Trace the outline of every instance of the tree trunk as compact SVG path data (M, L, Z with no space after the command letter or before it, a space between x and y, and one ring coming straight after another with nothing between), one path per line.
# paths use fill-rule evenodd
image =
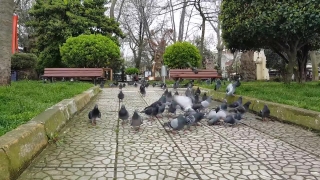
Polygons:
M317 81L319 80L318 65L318 60L316 54L316 53L317 52L313 51L308 52L310 53L310 56L312 64L312 79L313 81Z
M201 35L200 50L201 60L202 60L201 64L202 66L200 67L205 67L205 63L204 52L204 47L205 31L205 17L202 17L202 23L201 28L202 32Z
M296 55L292 56L290 56L288 64L286 66L284 79L284 83L286 84L290 84L292 80L293 70L294 66L296 62Z
M12 54L11 51L11 47L12 41L11 43L12 33L12 26L13 12L15 5L14 1L12 0L0 0L0 30L0 86L6 85L10 85L11 81L11 58Z
M183 2L183 6L180 19L179 28L178 41L181 41L179 42L183 41L184 28L184 24L185 20L186 9L188 2L189 1L185 0Z
M172 35L173 33L173 42L176 42L176 30L175 21L174 10L172 2L172 0L169 1L170 5L170 8L171 20L173 32Z
M115 18L114 13L115 7L117 0L113 0L111 1L110 14L110 18L114 18L113 19Z

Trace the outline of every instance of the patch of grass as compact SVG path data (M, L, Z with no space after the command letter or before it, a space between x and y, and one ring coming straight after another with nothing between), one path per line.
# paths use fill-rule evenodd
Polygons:
M284 104L320 112L320 82L309 82L302 84L296 83L294 82L288 85L280 82L272 82L257 81L253 82L241 82L241 86L236 89L236 94L255 98L268 101L273 102ZM227 81L225 86L222 82L222 86L219 90L219 92L226 92L226 87L229 83ZM214 89L214 85L209 85L203 84L199 86L206 88Z
M94 85L90 83L74 82L65 82L45 83L45 84L41 81L19 81L17 82L12 82L11 86L5 87L0 87L0 136L24 123L28 121L48 108L64 99L70 98L88 89Z

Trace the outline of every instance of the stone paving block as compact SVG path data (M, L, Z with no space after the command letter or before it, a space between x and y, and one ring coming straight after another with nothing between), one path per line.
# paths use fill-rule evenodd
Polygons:
M237 124L239 125L231 126L226 126L218 125L210 126L210 128L220 135L221 135L231 140L232 139L268 139L272 138L272 137L257 130L251 128L242 124Z
M318 159L313 159L301 158L299 159L277 160L261 161L261 162L274 171L279 174L286 179L299 180L316 180L320 179L320 160Z
M267 167L258 162L245 162L241 163L233 163L211 164L195 165L193 166L202 179L205 180L221 179L226 180L257 180L255 179L272 180L283 179L283 178Z
M134 166L118 167L117 170L117 180L170 180L192 180L199 179L198 177L189 165L167 165L163 166Z
M78 168L82 168L87 167L94 168L98 167L99 168L114 167L116 150L116 143L102 144L88 144L80 143L78 144L74 143L71 144L67 144L59 146L50 146L43 152L41 156L38 160L34 165L34 167L47 167Z
M134 142L145 143L151 142L155 143L156 142L161 143L170 142L171 140L167 135L166 131L164 129L160 129L158 124L160 123L156 122L149 122L144 121L144 124L140 126L140 130L137 132L131 128L132 127L128 125L120 126L119 134L118 139L119 143L125 143L129 142L130 143Z
M135 143L118 144L118 148L117 167L138 166L156 166L171 165L188 164L188 163L180 152L178 148L172 143Z
M18 180L90 180L113 180L114 176L114 168L31 168L26 171L20 176Z
M188 161L193 165L218 163L227 163L244 162L257 161L245 152L241 151L241 149L230 143L226 141L217 140L217 141L212 140L211 142L209 141L193 140L195 141L183 142L177 142L178 146L181 150L183 154L187 157Z
M320 158L320 137L318 136L314 137L303 137L279 138L282 140L300 148L306 150L315 154L319 156Z
M274 139L255 139L251 140L234 140L234 144L236 145L252 156L256 159L262 161L284 160L297 160L297 161L301 159L312 159L316 160L320 162L320 158L302 150L292 146L287 143L280 140Z
M263 122L259 120L251 118L242 122L253 128L260 130L260 131L270 135L278 138L283 137L291 137L312 136L316 136L316 134L310 131L303 129L303 128L287 124L276 121L273 121Z

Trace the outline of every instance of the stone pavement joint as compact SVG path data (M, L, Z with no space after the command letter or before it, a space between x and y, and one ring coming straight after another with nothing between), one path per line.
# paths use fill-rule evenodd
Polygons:
M275 121L265 122L258 121L256 115L250 113L246 114L242 124L234 127L214 126L208 126L204 119L199 127L191 127L192 131L185 134L183 131L175 135L167 132L161 124L169 120L166 116L151 122L143 113L144 122L139 132L134 133L129 124L122 126L118 117L119 103L117 98L118 88L105 89L84 110L74 117L61 133L67 143L61 146L49 145L22 174L19 179L24 180L79 179L116 180L139 179L167 179L172 180L211 179L258 179L275 180L279 179L314 180L320 179L320 137L314 133L295 126ZM123 89L125 96L123 103L126 107L131 117L134 110L141 110L158 99L163 92L160 88L148 87L146 97L141 97L137 88L127 87ZM102 114L102 119L97 121L97 126L92 126L87 119L87 115L94 105L98 104ZM219 104L219 102L213 102L213 107ZM184 94L184 89L178 92Z

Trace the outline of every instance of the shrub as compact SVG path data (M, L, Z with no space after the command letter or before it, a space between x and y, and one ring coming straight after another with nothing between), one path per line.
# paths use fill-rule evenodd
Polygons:
M125 71L126 74L128 75L139 74L139 69L132 67L131 68L127 68Z
M19 70L34 69L36 67L37 61L37 56L31 53L15 53L11 58L11 69L15 70Z
M90 35L81 35L77 37L71 37L60 47L60 51L63 62L69 67L106 67L121 60L120 59L120 50L116 43L109 38L100 34L96 35L92 34Z
M199 51L196 46L193 45L188 42L178 42L176 43L171 45L166 48L164 55L164 62L166 66L167 64L169 68L186 68L188 67L187 62L189 62L192 66L197 67L199 66L201 59L201 57Z

